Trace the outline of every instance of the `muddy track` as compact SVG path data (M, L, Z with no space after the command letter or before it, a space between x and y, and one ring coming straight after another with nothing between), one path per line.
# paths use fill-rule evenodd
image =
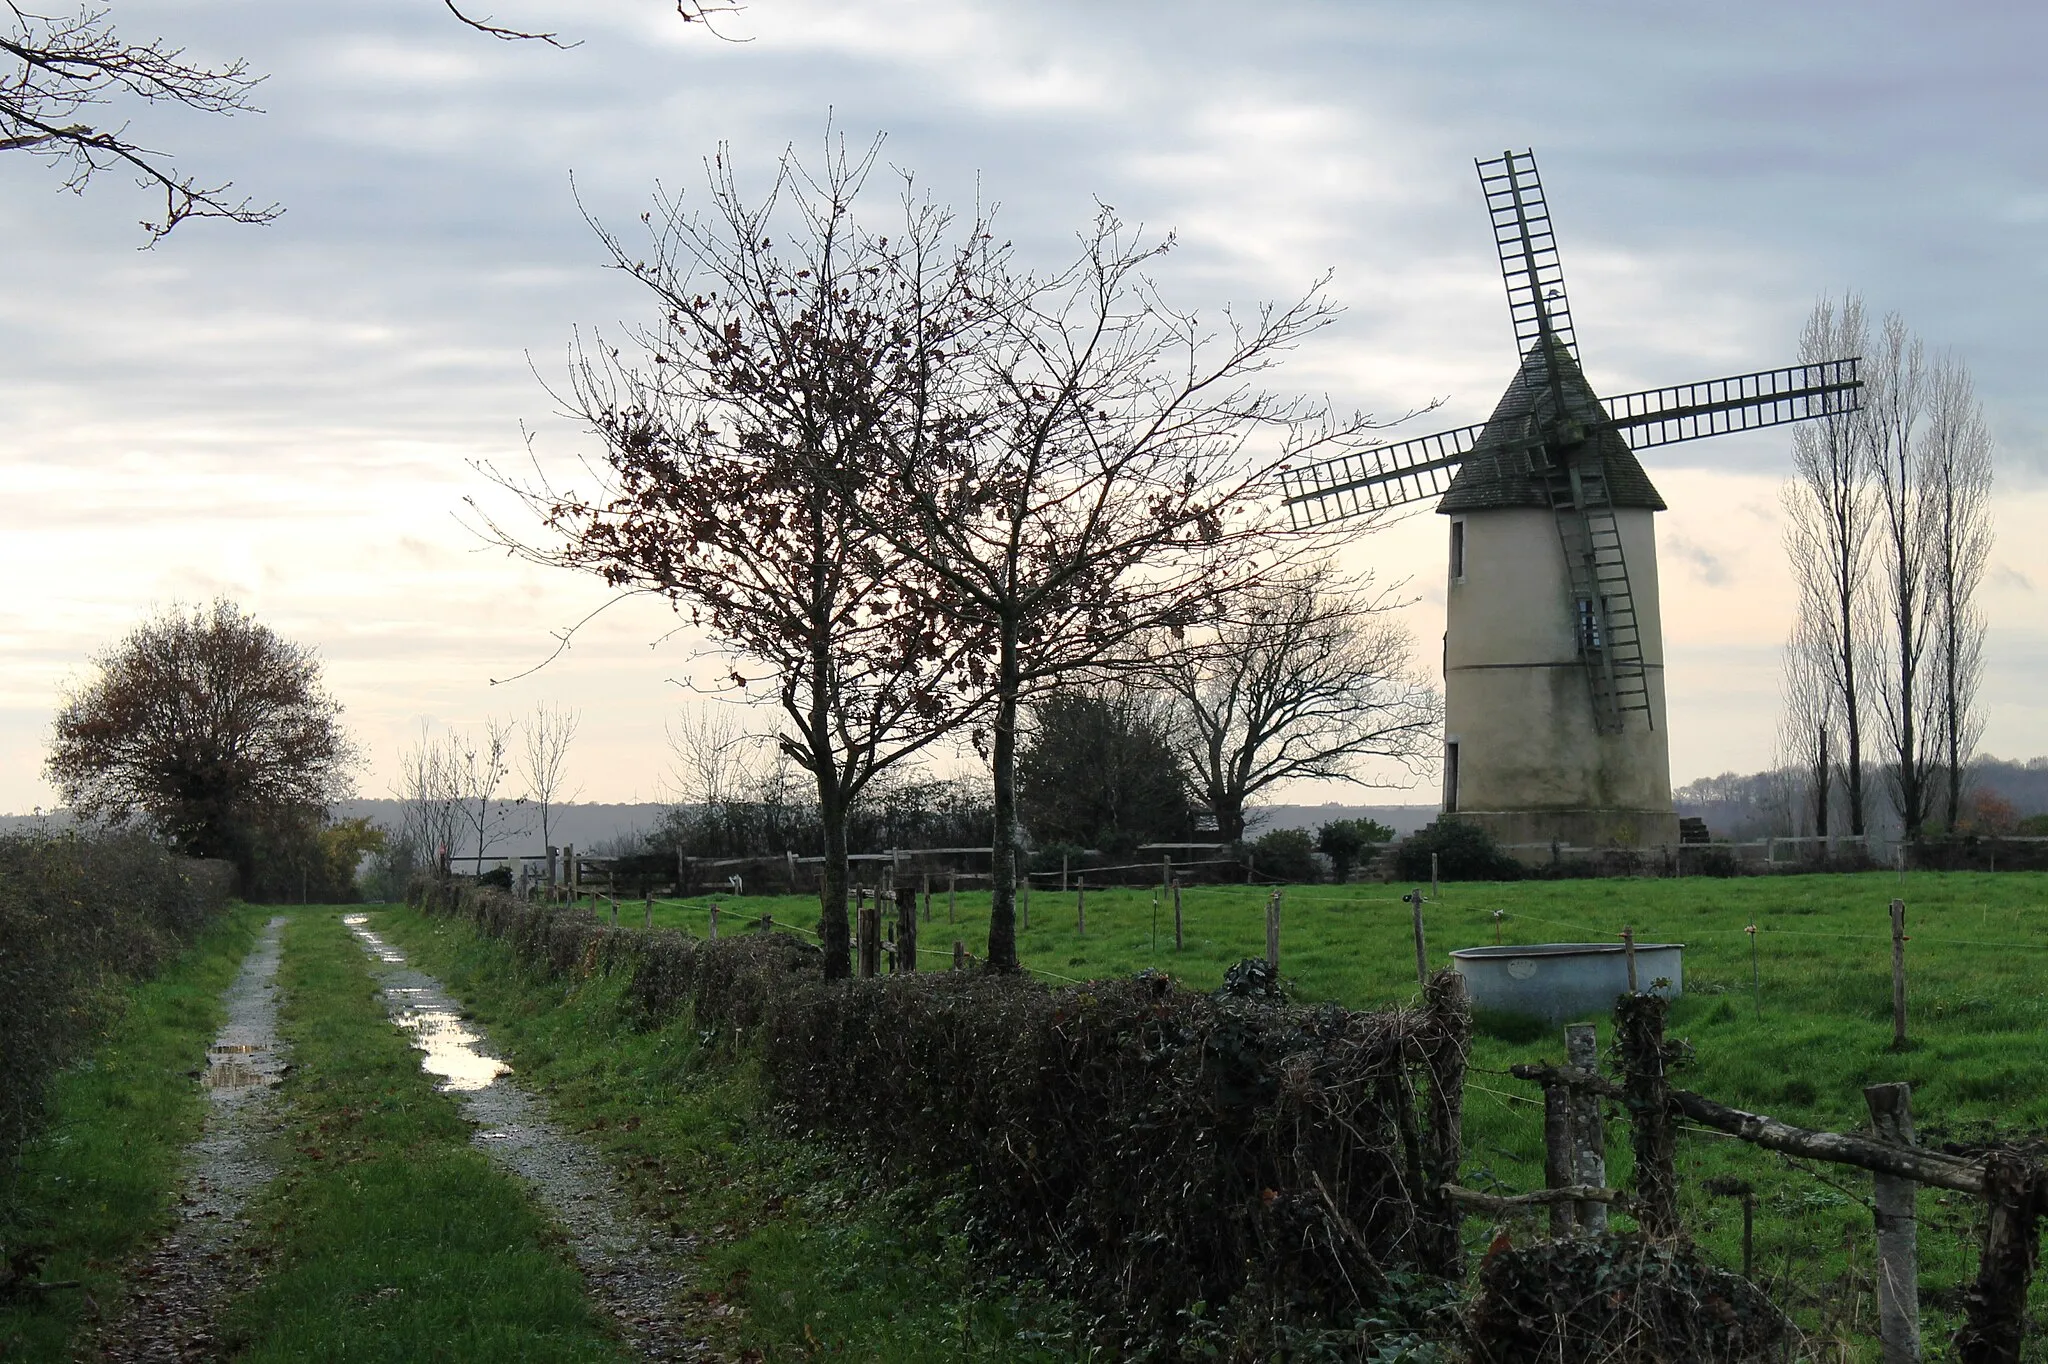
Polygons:
M462 1006L433 978L409 966L402 953L369 928L364 914L343 919L371 957L388 1014L423 1054L422 1067L437 1078L437 1087L459 1099L465 1116L477 1128L471 1139L493 1162L526 1182L568 1241L594 1298L619 1324L627 1340L647 1359L712 1361L717 1358L691 1323L683 1262L694 1241L660 1231L638 1215L612 1171L589 1145L551 1122L545 1102L521 1085L474 1024L464 1021Z
M188 1178L180 1197L180 1224L130 1274L130 1288L113 1321L98 1334L101 1358L112 1361L170 1361L216 1357L219 1351L207 1328L215 1312L228 1297L246 1290L256 1278L243 1214L255 1193L278 1174L269 1139L280 1127L284 1107L274 1093L288 1062L277 1031L277 985L284 917L272 917L223 998L228 1018L208 1051L206 1068L198 1074L209 1102L203 1133L187 1150Z

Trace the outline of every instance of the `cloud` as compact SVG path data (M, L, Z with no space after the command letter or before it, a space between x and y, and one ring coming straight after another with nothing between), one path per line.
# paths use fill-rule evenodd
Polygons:
M1472 0L1402 7L1310 0L1257 12L1215 1L797 0L752 6L736 21L747 43L717 42L647 0L517 0L518 20L573 30L573 51L491 42L418 0L267 6L123 0L124 29L167 33L202 59L240 54L265 73L264 116L220 120L141 110L135 127L203 179L226 179L290 211L266 230L190 222L151 254L135 252L145 201L116 175L73 198L35 161L0 157L0 374L8 440L0 448L0 567L15 591L0 621L0 754L37 749L63 671L131 623L153 602L218 584L294 636L316 644L382 765L422 713L463 721L555 694L585 707L593 797L653 786L651 760L687 642L646 649L668 622L659 611L607 624L538 678L492 689L602 596L598 584L507 563L454 521L479 459L522 459L524 424L550 459L588 448L534 380L558 375L574 327L616 328L651 315L650 301L603 263L583 214L630 227L659 181L696 202L703 160L722 146L756 185L785 147L816 148L829 118L856 144L886 131L885 159L949 202L995 201L1024 261L1061 260L1098 198L1183 242L1160 276L1171 298L1209 311L1297 292L1328 268L1347 313L1275 381L1388 415L1446 397L1409 435L1483 417L1513 369L1512 336L1471 158L1533 144L1543 163L1590 374L1612 391L1784 364L1813 296L1853 286L1969 359L2001 443L2001 515L2038 499L2048 418L2031 290L2048 179L2030 144L2048 109L2032 60L2048 38L2048 11L1811 5L1508 7ZM1782 567L1771 491L1786 468L1783 432L1667 446L1645 460L1667 497L1668 631L1691 669L1674 691L1674 724L1769 742ZM1426 514L1359 541L1346 560L1436 592L1442 527ZM2018 597L2048 566L2004 549L2013 579L1994 574L1994 640L2031 648ZM1992 721L2006 750L2048 747L2048 724L2017 684L2002 691ZM0 809L49 802L33 762L0 766ZM1441 611L1425 601L1407 609L1418 639L1435 641Z

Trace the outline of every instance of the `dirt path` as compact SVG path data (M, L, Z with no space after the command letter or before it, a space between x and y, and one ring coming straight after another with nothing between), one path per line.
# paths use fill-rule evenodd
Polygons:
M712 1360L714 1356L691 1325L683 1294L687 1278L680 1265L692 1242L657 1230L637 1215L611 1170L584 1142L550 1122L545 1102L509 1077L511 1070L474 1026L464 1021L462 1006L431 977L407 965L403 954L368 927L366 915L351 915L343 919L372 957L388 1014L423 1053L422 1068L438 1077L438 1088L459 1098L466 1118L478 1128L471 1139L499 1166L525 1180L568 1239L594 1298L620 1323L628 1340L645 1358L661 1360Z
M188 1149L189 1174L181 1196L181 1219L178 1226L131 1275L131 1289L116 1319L100 1333L103 1359L118 1361L166 1361L215 1357L219 1352L207 1329L215 1309L230 1295L246 1288L256 1274L242 1245L246 1224L241 1216L255 1193L278 1173L267 1141L281 1122L282 1108L274 1093L288 1062L277 1032L277 978L285 917L272 917L223 998L228 1017L208 1052L207 1067L200 1077L210 1103L202 1134Z

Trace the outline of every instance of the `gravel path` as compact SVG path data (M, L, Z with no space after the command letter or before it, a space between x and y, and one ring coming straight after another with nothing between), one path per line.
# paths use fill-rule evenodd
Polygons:
M472 1139L497 1165L525 1180L567 1237L593 1296L619 1323L631 1344L647 1359L708 1361L716 1358L691 1325L684 1297L686 1277L680 1264L693 1242L658 1230L641 1218L601 1157L578 1138L551 1123L545 1102L510 1077L511 1069L437 981L406 964L404 955L369 928L363 914L343 919L373 958L387 1012L423 1053L422 1068L437 1077L439 1089L458 1096L466 1118L477 1127Z
M200 1077L210 1103L202 1135L187 1149L188 1173L178 1226L132 1274L130 1290L115 1320L100 1335L103 1359L118 1361L168 1361L217 1357L218 1350L206 1327L223 1299L248 1287L256 1272L240 1242L247 1228L242 1215L255 1192L278 1173L267 1139L279 1128L283 1109L273 1092L288 1064L277 1030L277 976L284 917L272 917L223 998L228 1018L208 1051L207 1066Z

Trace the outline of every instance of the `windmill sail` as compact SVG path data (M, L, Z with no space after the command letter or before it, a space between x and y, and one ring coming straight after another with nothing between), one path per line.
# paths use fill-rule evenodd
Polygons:
M1695 439L1848 413L1861 407L1858 357L1762 371L1598 399L1599 412L1637 450ZM1544 440L1531 402L1523 407L1520 438L1497 428L1497 420L1349 454L1281 473L1283 498L1296 527L1303 528L1442 496L1483 432L1493 431L1490 453L1518 475L1529 473L1528 450Z

